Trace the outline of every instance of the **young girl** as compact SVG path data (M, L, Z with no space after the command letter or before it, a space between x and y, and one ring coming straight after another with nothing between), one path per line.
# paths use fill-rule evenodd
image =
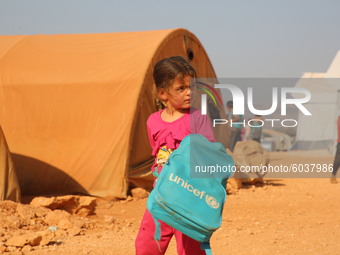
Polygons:
M151 169L156 179L161 171L164 164L172 152L177 148L184 137L192 133L197 133L203 135L211 141L215 141L209 120L206 116L202 116L198 110L192 110L190 115L190 101L192 98L190 87L190 79L196 77L196 73L193 67L182 57L178 56L174 56L160 61L155 65L153 74L159 97L162 101L166 108L150 115L147 121L147 127L149 139L152 149L152 155L155 156L155 162ZM202 255L206 253L200 249L200 243L161 221L161 239L158 243L154 240L155 228L155 224L151 214L146 210L142 220L138 235L135 243L137 255L154 255L165 254L168 245L173 235L175 236L177 245L177 252L181 255Z

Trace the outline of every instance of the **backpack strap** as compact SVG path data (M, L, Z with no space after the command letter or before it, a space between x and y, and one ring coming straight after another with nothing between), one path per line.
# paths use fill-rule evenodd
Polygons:
M154 238L156 241L160 241L161 235L161 228L159 220L153 216L153 217L155 224L155 231Z
M204 250L206 255L212 255L210 244L210 241L206 242L201 242L200 245L202 250Z
M155 223L155 232L154 237L155 241L157 244L159 250L161 253L161 249L159 243L159 242L161 238L161 226L159 220L152 215L153 218Z

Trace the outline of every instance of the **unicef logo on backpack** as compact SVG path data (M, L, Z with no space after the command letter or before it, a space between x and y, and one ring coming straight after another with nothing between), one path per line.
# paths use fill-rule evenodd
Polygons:
M220 204L213 196L206 195L206 203L211 207L214 209L215 209L219 208Z
M220 207L220 203L217 201L215 197L209 195L204 191L203 190L201 191L197 189L192 185L188 183L188 180L185 180L176 175L175 177L172 172L169 176L169 180L177 184L178 184L186 190L190 192L194 195L198 197L199 199L203 199L204 201L204 197L205 195L205 200L206 202L211 208L216 209Z

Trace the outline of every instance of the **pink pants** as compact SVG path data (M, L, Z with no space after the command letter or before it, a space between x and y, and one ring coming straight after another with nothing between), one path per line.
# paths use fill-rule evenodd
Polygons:
M179 255L205 255L205 251L200 249L200 243L197 241L185 235L172 227L161 221L161 240L157 243L154 239L155 229L155 225L154 220L148 210L146 210L142 220L138 235L137 236L135 244L136 250L136 255L161 255L165 254L167 248L173 235L175 235L177 246L177 251Z

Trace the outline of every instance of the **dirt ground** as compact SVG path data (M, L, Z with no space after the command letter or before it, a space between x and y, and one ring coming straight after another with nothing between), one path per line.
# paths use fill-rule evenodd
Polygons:
M236 254L257 254L261 255L272 254L308 254L312 255L329 254L335 255L340 253L340 183L331 185L329 179L265 179L264 184L256 186L252 185L245 186L235 194L229 195L223 211L223 222L221 228L214 233L211 242L213 255ZM32 255L47 254L51 255L110 254L135 254L134 247L134 240L137 234L140 222L146 206L146 199L137 199L129 198L128 200L114 201L97 200L96 215L85 217L72 216L71 223L81 220L86 223L81 226L82 232L73 235L65 231L61 235L56 234L54 241L46 245L13 249L3 254L27 254ZM297 160L293 157L280 157L281 154L272 154L270 158L278 163L281 158L285 162ZM312 157L304 159L330 163L331 157ZM172 241L166 254L171 255L177 254L175 241ZM6 233L1 234L5 243Z

